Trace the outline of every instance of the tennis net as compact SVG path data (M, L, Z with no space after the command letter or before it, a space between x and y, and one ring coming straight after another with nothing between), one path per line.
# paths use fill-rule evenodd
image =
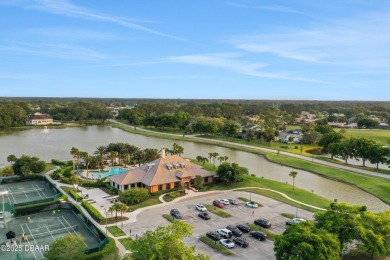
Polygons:
M73 226L67 227L54 230L50 230L45 232L33 234L27 234L27 236L30 236L35 239L45 237L52 235L64 233L70 232L68 233L74 233L77 228L77 225L75 225Z
M45 191L45 188L41 188L39 189L29 190L17 192L9 192L14 196L19 195L23 195L28 194L41 192Z

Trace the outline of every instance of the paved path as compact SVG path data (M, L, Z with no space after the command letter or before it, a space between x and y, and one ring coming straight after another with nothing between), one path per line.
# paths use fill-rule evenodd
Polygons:
M249 148L254 150L263 151L276 154L279 152L279 154L288 156L319 164L341 169L346 170L352 173L361 173L373 176L385 178L390 180L390 174L384 174L367 170L356 168L346 165L342 165L306 156L287 152L273 149L255 146L243 144L239 144L232 142L220 140L208 139L203 138L192 135L186 135L185 137L187 138L200 140L204 142L213 142L217 144L223 144L234 145L238 147ZM158 132L146 129L141 128L137 128L137 130L147 132L162 134L166 135L179 137L183 137L182 135L166 133ZM108 121L119 124L125 126L129 127L133 127L133 126L126 124L113 120Z

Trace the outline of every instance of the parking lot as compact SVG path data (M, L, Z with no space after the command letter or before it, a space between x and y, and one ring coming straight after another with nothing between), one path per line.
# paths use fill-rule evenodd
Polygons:
M124 225L123 229L128 233L131 232L133 238L149 229L154 229L159 225L166 225L170 223L162 216L162 214L168 214L172 208L176 208L181 212L183 219L193 226L193 236L185 239L185 241L188 245L196 247L196 251L211 256L211 259L226 259L227 257L200 241L199 237L204 235L208 232L223 228L230 224L236 225L241 224L251 223L258 218L265 218L271 221L272 227L268 230L274 233L279 234L283 233L285 227L285 223L287 219L279 214L286 213L296 214L297 211L295 207L255 194L239 191L229 191L227 192L216 192L203 196L188 198L184 198L179 202L154 208L141 212L137 217L137 222ZM224 210L232 215L231 217L223 218L210 212L211 219L206 221L198 217L199 212L195 209L195 205L199 203L212 205L212 200L226 198L228 199L233 198L244 197L249 199L249 195L253 201L263 204L263 207L256 208L252 209L245 206L243 201L238 200L239 205L229 205L225 206ZM235 255L228 257L234 259L260 259L275 259L273 248L273 241L267 239L266 241L259 241L251 237L247 233L242 235L249 243L249 248L243 248L237 247L230 249ZM311 219L314 213L298 209L298 216L307 219Z

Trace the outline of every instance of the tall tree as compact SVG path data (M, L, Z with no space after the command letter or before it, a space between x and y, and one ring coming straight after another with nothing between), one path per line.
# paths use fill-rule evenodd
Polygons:
M184 243L183 238L192 236L192 226L182 221L176 221L168 226L158 226L156 230L148 230L136 240L131 241L130 245L131 255L134 260L155 259L155 260L162 259L175 259L198 260L207 260L211 258L202 254L195 254L195 247L189 247Z
M293 225L287 228L282 235L277 236L275 240L275 244L274 248L276 259L280 260L284 259L299 260L310 260L314 259L319 260L336 260L340 259L339 253L340 249L340 244L336 236L324 230L316 228L313 223L308 221Z
M87 248L84 242L82 237L78 234L69 234L57 239L51 244L50 243L49 251L45 252L45 259L52 260L59 260L80 259L84 259L86 256L84 252Z

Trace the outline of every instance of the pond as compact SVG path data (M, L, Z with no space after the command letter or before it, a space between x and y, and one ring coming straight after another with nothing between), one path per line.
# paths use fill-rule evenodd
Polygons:
M51 129L45 134L42 129L32 129L20 131L0 132L0 167L4 167L11 164L7 160L8 155L13 154L18 157L24 154L36 156L43 160L48 161L52 159L67 160L71 159L70 151L73 146L81 150L93 154L98 146L105 145L114 142L125 142L143 148L155 148L160 150L163 146L170 148L174 141L184 147L184 152L183 157L194 158L199 155L207 157L209 152L217 152L221 156L229 156L229 162L235 162L242 166L247 167L250 173L262 177L282 182L286 182L292 184L292 179L288 174L295 169L270 162L259 155L249 153L207 144L194 143L185 141L176 141L165 139L132 134L119 129L108 126L85 126L83 127L70 127L62 129ZM375 197L357 188L338 182L324 178L306 171L298 170L298 175L295 180L295 185L327 198L331 200L336 199L340 202L347 202L352 204L367 205L370 210L383 210L390 209L390 206L384 203ZM216 160L215 164L220 164Z

